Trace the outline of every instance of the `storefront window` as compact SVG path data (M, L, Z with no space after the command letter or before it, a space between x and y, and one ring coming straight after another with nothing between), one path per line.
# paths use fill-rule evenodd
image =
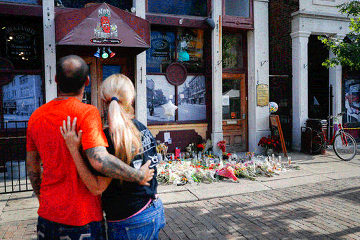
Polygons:
M175 57L175 33L168 31L151 31L151 47L146 51L147 59L147 73L164 73L168 65L172 63Z
M207 1L201 0L148 0L148 12L151 13L159 13L179 15L200 16L207 16Z
M41 67L41 33L41 22L37 25L33 24L29 24L4 18L3 24L0 24L0 57L4 57L12 62L15 69L40 69ZM31 22L30 18L26 20Z
M248 0L225 0L225 15L232 16L247 18L251 17L250 16L250 1Z
M177 47L177 61L182 62L190 73L202 73L204 68L203 55L204 30L200 29L178 28Z
M36 109L43 104L42 80L40 75L16 75L12 81L6 85L2 86L3 118L6 121L27 121L32 113Z
M174 31L151 31L151 48L147 50L147 73L165 73L168 66L174 61L181 62L186 68L188 73L203 73L204 71L203 49L204 37L204 30L200 29L183 28L179 28ZM176 44L174 43L176 38Z
M224 69L243 68L243 50L242 35L240 34L229 33L225 33L223 36L222 47L222 60L223 58L222 64Z
M64 7L73 8L81 8L85 7L86 4L93 3L100 3L93 0L63 0L61 1ZM116 0L102 0L101 3L104 2L121 9L130 11L133 6L133 1L131 0L124 0L120 1Z
M3 2L11 2L23 4L38 4L38 0L0 0Z
M205 76L196 75L188 75L184 83L178 86L175 86L169 83L164 75L147 75L147 107L148 111L147 113L148 123L183 121L191 121L206 120L206 114L205 81ZM178 107L174 117L168 117L164 115L164 110L163 105L170 101Z

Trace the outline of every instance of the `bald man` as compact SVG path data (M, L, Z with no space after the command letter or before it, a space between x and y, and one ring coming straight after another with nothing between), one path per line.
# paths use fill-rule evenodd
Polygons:
M59 89L59 97L39 107L31 116L28 123L27 136L27 170L35 194L39 201L37 233L39 239L105 239L105 232L100 197L92 194L82 181L78 173L70 153L60 132L60 127L69 115L72 119L77 118L77 129L82 131L82 148L87 157L89 166L94 169L100 174L127 181L137 182L142 185L148 185L154 174L154 170L149 168L150 161L138 171L107 152L108 143L104 134L98 109L94 106L82 103L85 86L89 85L89 68L83 59L73 54L60 59L57 64L57 74L55 79Z

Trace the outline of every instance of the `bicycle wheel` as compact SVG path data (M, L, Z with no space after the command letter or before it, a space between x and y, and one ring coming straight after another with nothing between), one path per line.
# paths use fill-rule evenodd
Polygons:
M312 134L311 145L311 152L314 153L319 153L324 144L324 141L323 136L321 132L314 131Z
M337 156L341 159L345 161L349 161L355 157L357 148L356 140L348 133L344 132L340 132L335 136L333 144L334 151Z

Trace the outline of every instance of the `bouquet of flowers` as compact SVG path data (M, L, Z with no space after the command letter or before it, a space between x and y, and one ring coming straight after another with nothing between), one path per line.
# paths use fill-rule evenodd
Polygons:
M272 149L277 151L280 148L279 141L273 137L269 135L268 137L262 137L259 142L258 145L259 146L263 147L267 149Z
M220 140L217 144L217 145L221 150L223 153L226 151L226 143L223 139L221 142Z

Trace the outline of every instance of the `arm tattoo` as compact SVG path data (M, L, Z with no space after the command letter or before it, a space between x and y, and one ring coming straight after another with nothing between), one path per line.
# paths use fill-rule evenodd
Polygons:
M28 175L30 179L31 184L34 192L37 196L40 196L41 177L41 173L36 171L29 171Z
M137 182L141 182L144 178L143 172L131 167L116 157L108 153L105 147L96 147L85 150L85 152L90 162L96 170L109 177L117 179L121 179L126 181Z

